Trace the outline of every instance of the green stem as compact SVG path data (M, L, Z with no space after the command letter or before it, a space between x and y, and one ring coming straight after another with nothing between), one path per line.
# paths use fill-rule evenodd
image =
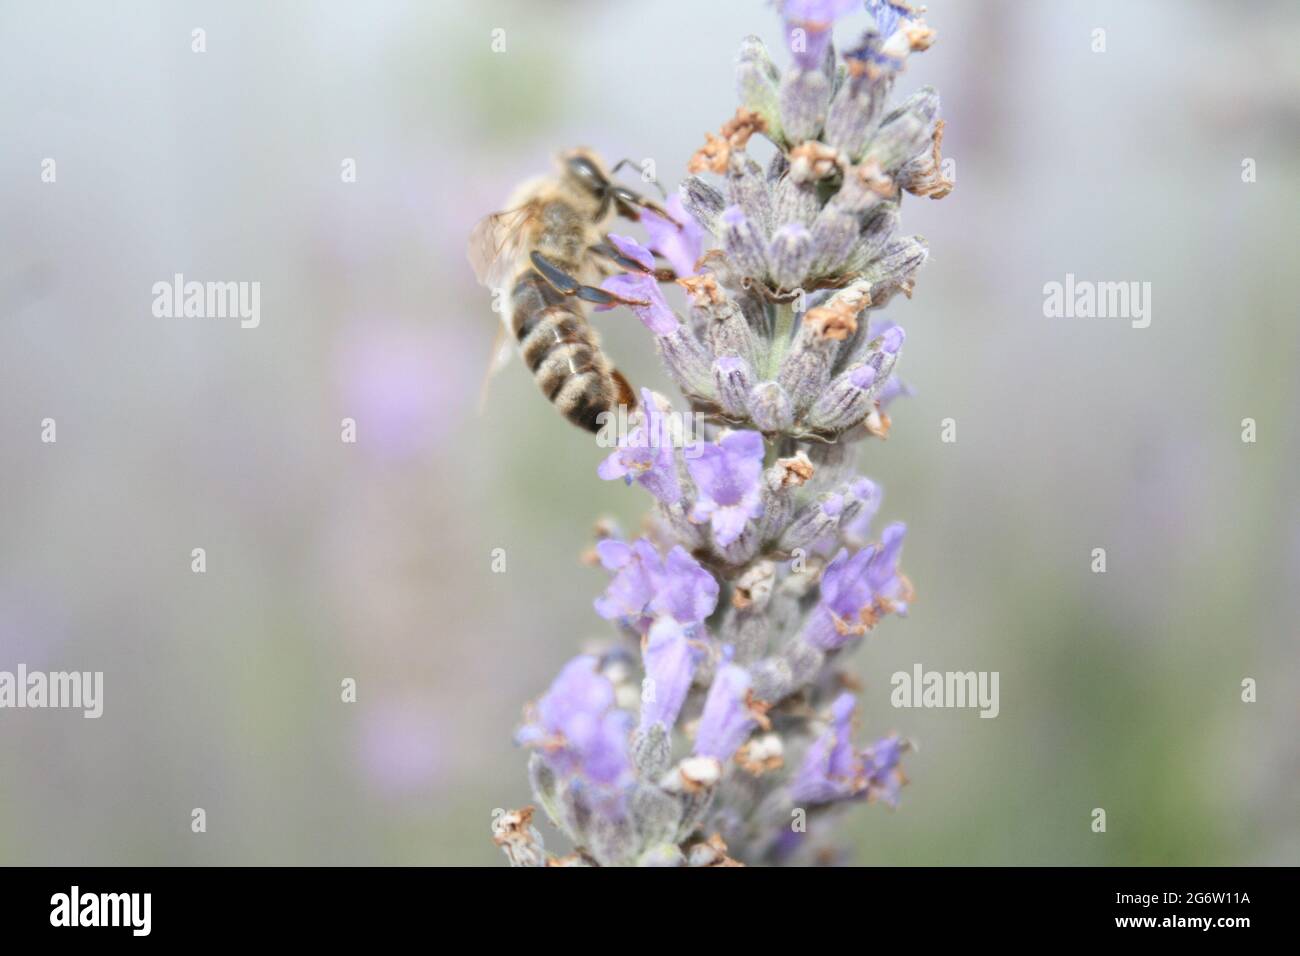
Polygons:
M796 315L791 303L774 305L774 328L766 375L767 380L775 379L778 370L792 339Z

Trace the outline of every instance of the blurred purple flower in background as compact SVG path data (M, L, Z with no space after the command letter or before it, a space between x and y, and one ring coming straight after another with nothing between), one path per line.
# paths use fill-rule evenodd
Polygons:
M461 421L468 404L467 395L474 395L473 376L464 363L448 363L441 358L449 348L446 336L454 333L424 328L390 320L358 319L349 324L338 338L335 359L339 389L340 414L357 420L358 448L380 459L398 462L429 453L440 445L445 436Z
M364 779L388 796L404 796L428 791L436 782L443 767L442 743L438 733L439 722L435 714L416 702L382 699L363 712L360 741L360 759L366 771Z

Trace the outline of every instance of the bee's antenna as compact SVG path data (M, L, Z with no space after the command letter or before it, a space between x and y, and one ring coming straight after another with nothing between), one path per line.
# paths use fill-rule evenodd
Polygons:
M617 173L623 167L628 165L635 166L639 165L635 161L629 158L626 158L619 161L611 170L611 176ZM656 178L649 180L660 193L662 199L667 199L667 194Z

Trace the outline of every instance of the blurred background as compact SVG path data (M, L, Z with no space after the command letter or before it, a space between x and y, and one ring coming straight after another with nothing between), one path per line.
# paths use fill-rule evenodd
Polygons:
M464 258L469 228L561 147L586 143L610 158L651 159L671 189L693 150L735 110L731 62L742 35L757 32L782 59L779 18L760 0L625 2L31 2L0 2L0 668L104 670L105 712L98 721L70 711L0 710L0 862L34 864L501 864L489 833L491 810L528 802L523 755L510 742L521 709L585 641L608 633L590 606L606 579L577 560L601 514L634 528L649 496L594 477L601 451L555 415L517 362L499 377L480 417L476 397L497 321ZM909 522L906 567L920 594L909 620L888 620L852 659L865 684L863 735L897 730L919 741L900 808L856 807L843 822L857 862L871 864L1298 864L1300 522L1295 200L1300 186L1300 15L1292 2L933 2L927 16L940 41L910 62L895 95L938 86L958 187L945 201L907 199L903 225L931 242L913 300L896 299L885 313L909 331L901 372L918 394L894 406L891 439L862 447L862 469L886 488L882 519ZM928 669L1000 671L1001 712L892 710L888 675L919 662ZM1065 277L1152 283L1152 323L1043 317L1043 285ZM152 283L185 278L261 282L261 320L154 318ZM595 319L631 380L667 391L645 331L626 310ZM1092 808L1106 808L1108 833L1090 831ZM836 30L847 41L865 26L861 13ZM1094 547L1107 549L1107 573L1090 572ZM357 420L357 443L340 441L342 418ZM57 420L57 444L40 442L44 418ZM207 573L191 573L193 548L206 548ZM957 442L939 441L943 418L956 419ZM492 549L505 548L507 573L491 573ZM1245 677L1258 681L1258 702L1240 701ZM207 811L207 833L190 833L195 807ZM343 679L357 681L357 702L340 702ZM57 182L41 182L43 159L56 159ZM1241 442L1245 417L1256 419L1258 441Z

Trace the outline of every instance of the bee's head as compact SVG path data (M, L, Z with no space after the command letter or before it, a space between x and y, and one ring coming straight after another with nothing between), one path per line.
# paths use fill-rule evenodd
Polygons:
M560 161L564 176L599 203L599 216L603 217L612 203L619 215L631 220L639 220L641 209L648 209L670 221L675 222L665 209L631 189L613 182L602 161L589 149L577 148L561 154ZM615 167L615 172L630 161L625 159Z
M599 200L606 200L609 195L611 186L609 179L600 160L591 151L578 147L561 155L560 160L564 175L584 191Z

